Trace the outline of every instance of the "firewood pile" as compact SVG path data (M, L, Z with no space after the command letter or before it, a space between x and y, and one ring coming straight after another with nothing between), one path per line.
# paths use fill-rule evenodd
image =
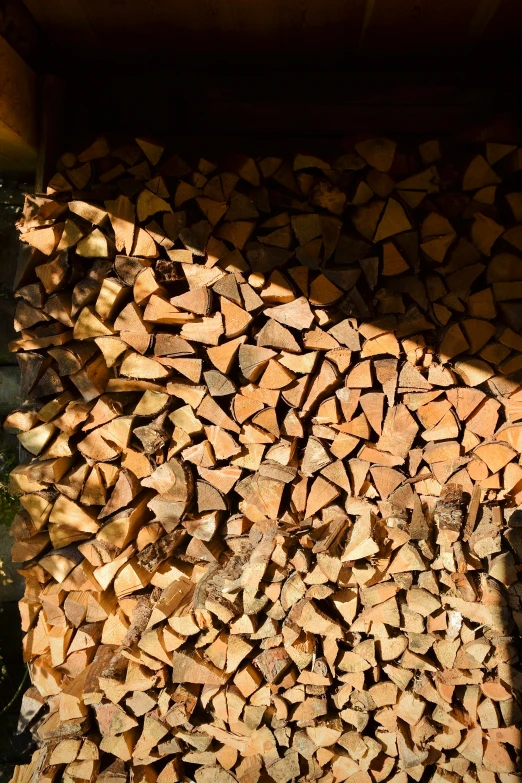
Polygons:
M27 582L20 608L32 685L24 696L20 726L31 725L40 746L29 766L17 768L14 781L124 783L241 783L305 781L372 783L417 781L515 783L519 760L522 674L517 665L521 611L522 492L522 147L478 139L451 149L431 140L404 154L391 139L363 138L333 163L302 154L291 160L234 155L218 165L203 158L189 164L154 140L140 139L116 148L101 138L79 155L65 154L45 195L29 196L19 226L23 243L17 280L16 339L11 346L22 368L24 404L5 421L30 456L10 476L22 507L13 524L13 558Z

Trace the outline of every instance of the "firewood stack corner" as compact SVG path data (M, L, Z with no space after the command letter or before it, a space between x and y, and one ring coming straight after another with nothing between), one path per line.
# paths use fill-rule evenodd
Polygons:
M30 764L16 768L14 783L170 783L409 782L518 783L522 679L517 652L521 627L522 491L522 147L478 136L455 145L430 139L405 153L389 138L359 138L333 163L302 153L291 159L231 155L218 165L202 157L189 163L159 142L141 137L118 147L101 138L80 154L64 153L45 195L28 196L19 226L22 248L16 286L16 338L11 345L22 370L24 404L5 420L30 457L11 473L11 488L22 504L12 528L15 560L27 586L19 608L32 684L23 699L20 728L31 727L39 745Z

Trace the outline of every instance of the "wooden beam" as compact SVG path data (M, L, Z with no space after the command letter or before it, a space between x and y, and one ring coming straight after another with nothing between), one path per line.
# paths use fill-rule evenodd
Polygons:
M45 74L41 80L41 107L39 127L39 140L38 157L36 165L35 184L36 192L45 192L45 186L55 171L57 159L63 144L64 112L64 83L58 76L51 74Z
M4 39L0 36L0 174L27 173L33 170L36 164L37 128L37 78L34 72Z
M472 43L478 42L482 37L484 33L495 14L500 4L501 0L480 0L472 17L468 31L468 40Z
M39 0L24 0L24 3L37 23L59 52L80 53L88 56L100 50L100 41L92 26L86 11L89 7L89 2L84 4L81 0Z
M22 0L5 0L0 5L0 34L31 67L39 70L48 57L48 45L41 30Z
M359 37L359 50L362 50L363 48L367 30L371 22L372 16L374 11L375 5L376 0L366 0L363 20Z

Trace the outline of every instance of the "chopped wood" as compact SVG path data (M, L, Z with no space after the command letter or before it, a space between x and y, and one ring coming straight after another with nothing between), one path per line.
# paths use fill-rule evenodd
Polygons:
M24 246L16 296L16 338L12 343L22 375L21 404L5 421L30 456L10 475L10 489L22 506L12 525L13 557L27 585L19 607L31 684L23 699L20 727L31 726L39 747L30 764L16 769L13 781L117 783L250 783L304 781L375 783L415 781L513 783L520 768L521 677L516 640L522 626L520 601L522 472L522 196L515 164L519 149L491 129L458 150L435 138L402 150L393 139L361 136L334 162L306 154L290 160L232 155L220 166L202 157L191 166L156 139L140 138L114 149L102 138L78 156L66 152L46 196L29 196L19 226Z

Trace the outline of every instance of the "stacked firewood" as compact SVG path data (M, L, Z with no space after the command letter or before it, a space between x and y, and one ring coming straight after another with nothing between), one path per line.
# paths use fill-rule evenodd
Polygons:
M333 163L302 154L290 160L233 155L219 166L203 157L191 165L156 141L141 138L119 147L100 139L79 155L64 154L45 195L29 196L19 225L23 244L16 288L16 352L22 371L24 404L6 419L30 457L10 477L22 507L13 524L14 556L27 585L20 608L32 685L24 697L20 726L31 725L40 746L29 766L18 768L14 780L121 783L241 783L305 781L377 783L417 780L515 783L520 743L522 672L518 669L522 552L522 280L522 147L481 140L447 152L436 140L402 154L391 139L363 138Z

